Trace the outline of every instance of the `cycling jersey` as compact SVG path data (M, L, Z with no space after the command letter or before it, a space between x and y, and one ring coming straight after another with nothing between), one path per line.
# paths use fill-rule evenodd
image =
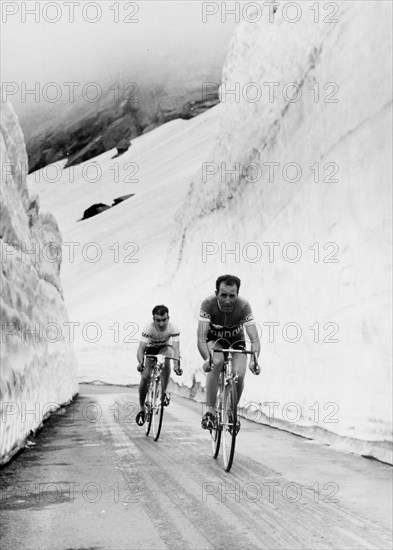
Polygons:
M161 331L157 329L153 321L143 327L142 331L141 342L145 342L150 346L160 349L174 342L179 341L180 332L177 326L169 321L168 325L165 331Z
M231 340L244 340L245 336L243 327L254 323L253 314L249 302L242 297L238 297L232 312L228 313L221 311L219 307L216 295L213 295L202 302L201 307L199 321L209 323L209 329L207 337L207 341L215 340L219 338L223 338Z

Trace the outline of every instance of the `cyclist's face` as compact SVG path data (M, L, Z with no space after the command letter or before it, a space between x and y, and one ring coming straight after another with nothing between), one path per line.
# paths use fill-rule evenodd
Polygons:
M220 309L225 312L232 312L236 303L238 296L237 288L236 285L226 285L225 283L221 283L219 289L217 293L217 298Z
M165 331L168 325L169 319L168 314L160 315L155 314L153 317L154 323L157 329L161 331Z

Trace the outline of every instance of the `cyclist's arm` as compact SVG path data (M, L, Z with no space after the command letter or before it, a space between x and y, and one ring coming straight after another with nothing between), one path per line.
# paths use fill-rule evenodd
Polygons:
M144 355L145 350L147 346L147 342L141 341L140 341L137 353L137 359L139 364L143 363Z
M172 342L173 352L173 356L176 358L180 358L180 342L175 340Z
M260 345L260 341L258 332L257 327L255 323L250 323L246 325L245 326L246 331L257 357L259 357L261 349Z
M207 337L209 330L210 323L208 322L198 321L198 330L197 343L199 352L203 359L206 360L209 358L209 349L207 345Z

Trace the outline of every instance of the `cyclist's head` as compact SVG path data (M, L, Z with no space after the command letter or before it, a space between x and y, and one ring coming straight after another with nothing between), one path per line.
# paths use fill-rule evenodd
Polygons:
M169 312L168 308L164 305L158 305L153 308L152 312L153 316L153 320L155 325L158 330L163 331L167 328L169 320Z
M153 317L156 315L164 316L166 313L169 317L169 312L168 308L164 305L157 305L153 308L152 313Z
M236 276L228 274L219 277L216 281L216 295L219 292L221 283L225 283L225 285L230 286L236 285L237 293L238 293L240 288L241 282L241 280Z
M223 275L217 279L216 284L216 293L218 305L221 311L228 313L232 312L235 306L238 297L238 293L240 286L240 280L238 277L230 275Z

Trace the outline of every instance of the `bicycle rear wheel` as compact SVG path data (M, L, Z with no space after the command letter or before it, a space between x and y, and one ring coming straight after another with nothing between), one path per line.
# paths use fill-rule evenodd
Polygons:
M212 443L212 456L216 459L219 453L220 446L221 440L221 412L222 408L221 397L222 393L221 384L220 385L216 399L215 414L215 424L214 428L210 432Z
M153 432L154 440L157 441L159 437L161 429L163 417L164 405L164 399L165 395L164 390L164 383L162 379L160 379L155 381L155 390L153 399L152 416Z
M145 423L145 431L147 437L149 435L152 423L152 408L153 400L155 385L156 383L154 379L150 381L148 391L145 401L145 416L146 414Z
M223 457L224 467L227 472L230 471L233 461L235 449L237 430L237 386L233 379L230 379L227 384L224 390L224 394L222 410L222 427L223 449Z

